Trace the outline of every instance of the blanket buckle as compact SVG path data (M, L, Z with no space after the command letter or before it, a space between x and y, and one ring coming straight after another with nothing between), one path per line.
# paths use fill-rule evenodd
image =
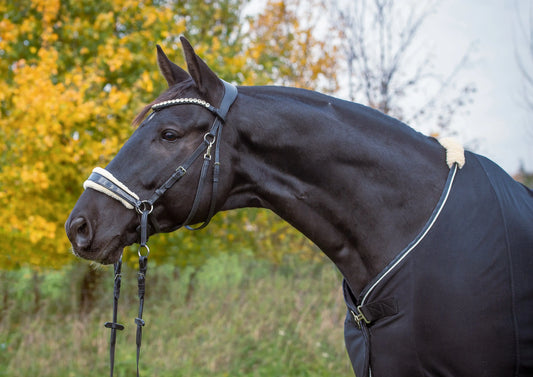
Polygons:
M355 321L359 329L361 329L362 325L364 324L368 325L372 322L368 319L367 319L361 310L362 305L358 305L356 309L358 314L357 315L354 311L350 310Z

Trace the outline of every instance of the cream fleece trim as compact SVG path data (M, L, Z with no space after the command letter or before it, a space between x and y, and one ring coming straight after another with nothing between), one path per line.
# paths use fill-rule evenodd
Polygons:
M109 196L121 202L125 207L129 209L135 208L129 203L125 200L108 189L90 180L86 180L83 185L84 189L90 188L97 191ZM114 184L119 187L133 197L139 201L139 196L136 194L116 178L108 171L99 167L93 168L93 172L102 175Z
M464 149L462 145L457 140L452 138L446 137L447 138L442 138L438 140L441 145L446 149L446 162L450 169L453 165L456 162L459 168L461 168L464 166L465 162Z

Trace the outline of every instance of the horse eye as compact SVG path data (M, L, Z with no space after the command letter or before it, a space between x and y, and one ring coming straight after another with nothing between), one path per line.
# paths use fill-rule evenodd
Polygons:
M172 142L178 139L179 137L179 136L176 131L172 130L163 130L161 134L161 138L166 141Z

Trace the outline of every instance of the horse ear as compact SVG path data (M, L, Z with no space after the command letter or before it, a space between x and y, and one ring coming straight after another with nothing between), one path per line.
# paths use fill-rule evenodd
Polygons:
M214 99L220 98L217 95L222 95L223 85L221 81L218 77L199 56L195 53L193 48L187 39L182 36L180 38L184 52L188 70L200 93L207 97L212 103Z
M158 65L160 70L167 82L169 87L173 85L189 79L190 77L188 73L174 63L170 61L159 45L157 45L157 59Z

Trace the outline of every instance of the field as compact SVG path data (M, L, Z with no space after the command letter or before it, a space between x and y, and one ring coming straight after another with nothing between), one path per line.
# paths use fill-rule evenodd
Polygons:
M354 376L342 341L345 310L340 285L341 277L330 262L306 262L295 257L289 258L280 266L245 255L223 254L211 260L199 270L180 269L167 265L154 266L149 263L144 317L146 321L141 354L141 376ZM37 273L26 270L0 272L1 303L0 310L0 376L108 376L108 346L109 330L102 325L112 317L112 269L106 268L94 271L92 275L101 276L89 292L81 292L82 281L89 267L87 263L81 262L62 270ZM135 265L123 268L123 282L119 308L119 321L127 328L118 334L115 376L135 376L135 327L133 320L137 315L137 294Z

